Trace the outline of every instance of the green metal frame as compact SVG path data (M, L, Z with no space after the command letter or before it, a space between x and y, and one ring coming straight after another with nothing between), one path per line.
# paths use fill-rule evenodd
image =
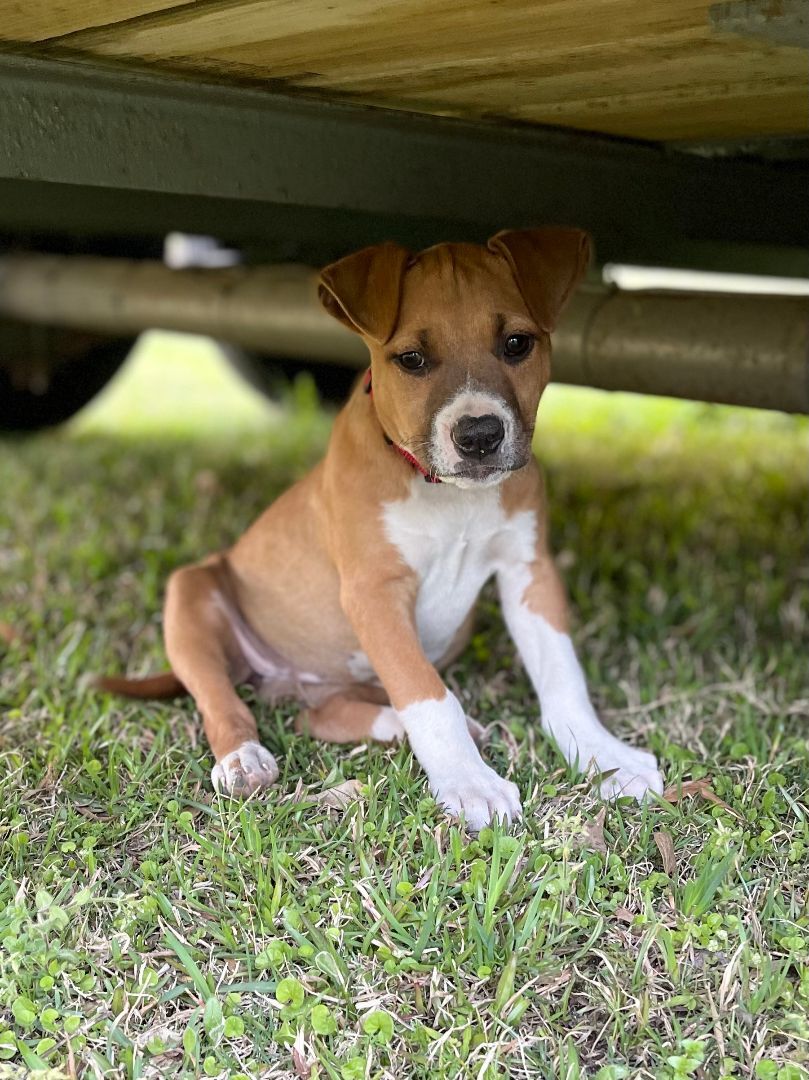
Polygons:
M440 239L480 239L499 228L565 221L591 230L600 260L809 276L809 216L805 213L809 163L723 157L711 159L655 145L551 129L453 120L288 96L249 87L223 86L68 59L55 60L0 54L0 231L151 237L171 228L210 232L232 242L252 242L263 255L321 261L347 249L388 237L419 246Z

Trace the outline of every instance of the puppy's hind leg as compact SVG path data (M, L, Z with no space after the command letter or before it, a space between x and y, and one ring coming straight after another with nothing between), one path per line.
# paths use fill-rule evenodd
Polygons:
M371 686L353 686L326 699L320 706L300 712L295 723L296 731L324 741L343 743L359 742L369 739L385 742L400 741L404 733L397 715L388 702L387 696L382 689Z
M369 685L359 685L329 697L321 706L300 712L295 724L297 733L305 733L322 740L339 743L360 742L369 739L380 742L402 741L405 736L404 727L397 713L390 704L387 695L382 688ZM467 726L471 736L478 745L482 743L485 728L467 716Z
M215 561L177 570L169 580L164 615L165 643L172 670L193 697L202 716L205 733L216 762L211 774L215 790L234 796L245 796L270 786L278 778L278 768L274 758L259 742L255 718L236 693L233 685L249 675L249 668L242 654L222 604L218 601L221 586L219 577L225 570Z

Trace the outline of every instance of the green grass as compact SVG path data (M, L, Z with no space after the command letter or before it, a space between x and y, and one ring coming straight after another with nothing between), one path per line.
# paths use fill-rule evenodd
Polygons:
M555 389L542 404L536 444L550 477L553 535L577 614L576 638L597 704L615 732L660 754L668 782L705 779L725 806L696 797L674 804L604 806L539 733L536 701L508 642L491 593L482 600L479 635L447 678L476 716L495 723L488 757L521 785L527 813L519 829L468 836L438 813L406 748L333 748L293 735L292 710L256 705L262 736L281 763L280 782L267 799L238 806L211 796L209 755L190 704L128 703L93 695L82 683L84 672L161 669L160 604L170 570L228 542L323 452L330 422L302 383L280 407L269 408L229 377L208 347L162 336L79 421L61 431L0 445L0 618L21 636L0 655L0 837L0 1076L50 1066L55 1077L470 1077L795 1078L809 1075L809 798L809 572L807 568L807 423L781 416ZM316 801L321 791L356 778L359 796L341 811Z

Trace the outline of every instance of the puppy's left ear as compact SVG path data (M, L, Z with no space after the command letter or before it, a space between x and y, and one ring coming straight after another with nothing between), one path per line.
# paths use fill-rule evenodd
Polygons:
M488 241L488 248L506 258L527 307L541 328L549 334L556 328L557 321L570 296L588 268L591 255L591 244L588 236L583 230L561 227L546 227L534 229L501 231Z
M381 345L387 342L393 333L398 318L403 276L410 254L405 248L395 243L388 242L363 249L325 267L320 273L319 298L328 312L349 328L370 338Z

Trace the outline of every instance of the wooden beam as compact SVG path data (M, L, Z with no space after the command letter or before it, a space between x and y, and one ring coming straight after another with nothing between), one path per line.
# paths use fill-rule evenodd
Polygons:
M578 224L592 231L600 260L720 268L747 270L809 274L809 222L805 213L808 166L723 158L719 161L669 151L654 145L539 128L454 120L336 104L117 69L0 55L0 180L35 181L58 194L59 186L218 200L244 205L247 215L260 205L278 208L274 218L282 237L286 209L292 222L300 209L316 212L327 223L353 215L364 222L397 222L392 232L407 242L409 231L437 239L473 239L501 227L553 222ZM214 204L209 230L217 234ZM352 235L358 243L365 239L362 229ZM0 206L0 230L7 211Z

